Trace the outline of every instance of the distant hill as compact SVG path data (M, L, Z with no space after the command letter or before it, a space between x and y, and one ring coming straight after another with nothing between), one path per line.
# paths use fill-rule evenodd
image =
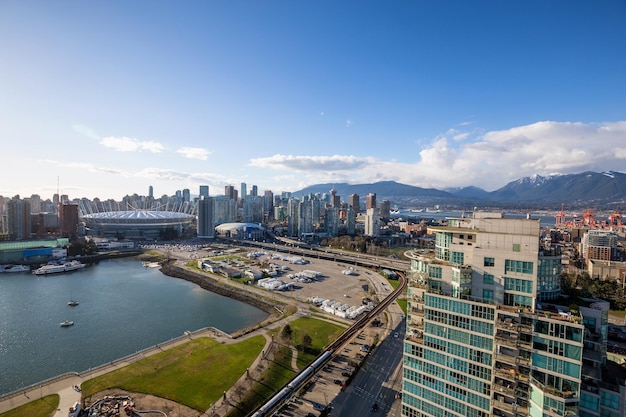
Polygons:
M346 202L350 194L358 194L363 202L367 193L376 193L378 202L387 200L400 207L431 207L437 204L466 209L468 206L481 205L508 207L557 207L563 204L572 207L600 207L611 208L626 204L626 174L617 172L608 171L599 173L595 172L587 172L576 174L525 177L509 183L497 190L488 192L478 187L449 188L442 190L431 188L424 188L403 184L393 181L384 181L368 184L328 183L310 186L291 194L297 197L308 194L329 193L333 188Z
M490 193L493 201L506 202L549 203L565 203L571 205L587 204L591 205L602 204L619 204L626 201L626 174L615 172L585 172L578 174L526 177L510 183L499 189Z

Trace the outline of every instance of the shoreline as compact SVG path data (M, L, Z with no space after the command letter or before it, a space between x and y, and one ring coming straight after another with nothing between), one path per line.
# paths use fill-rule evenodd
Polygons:
M161 273L169 277L182 279L195 284L205 290L243 302L259 309L268 314L266 318L252 325L228 333L214 327L205 327L146 348L142 350L83 371L69 371L0 395L0 413L7 411L34 400L42 390L48 392L52 386L66 380L78 378L83 381L111 371L120 366L124 366L140 359L150 351L171 347L190 339L190 336L201 336L216 338L236 339L249 333L267 326L279 320L285 316L287 304L269 300L243 288L238 288L220 281L220 278L206 275L175 264L176 260L162 264L160 269ZM103 259L134 256L141 262L142 254L121 253L116 256L109 256ZM27 393L36 393L29 397Z

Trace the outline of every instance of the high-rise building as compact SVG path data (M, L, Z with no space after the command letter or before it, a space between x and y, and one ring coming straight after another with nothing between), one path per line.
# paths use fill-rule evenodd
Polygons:
M215 238L215 228L213 212L213 200L211 197L207 197L201 196L198 202L197 211L198 215L197 228L197 238Z
M328 236L334 237L338 236L339 232L340 217L339 216L340 212L340 208L331 207L325 208L325 216L324 229Z
M376 208L370 208L366 210L365 217L364 231L364 235L368 236L372 236L374 237L380 235L380 219L379 210Z
M360 198L358 194L351 194L349 197L349 206L352 207L357 215L360 211Z
M242 182L240 186L240 196L243 200L246 197L247 193L247 184L244 182Z
M236 199L235 198L234 190L235 192L234 186L230 185L226 185L225 187L225 191L224 195L225 195L232 199Z
M450 219L447 226L429 226L429 232L435 235L435 251L431 254L416 252L411 255L411 267L409 273L407 328L404 350L402 412L404 417L443 416L451 417L530 416L537 417L623 415L624 386L612 379L612 387L603 386L603 365L606 361L606 344L608 304L597 300L586 300L584 305L560 306L557 302L560 290L561 257L558 248L540 246L540 220L504 218L501 213L474 213L473 217ZM611 398L609 408L603 412L603 396Z
M29 202L22 199L18 195L8 201L7 208L8 232L10 240L26 240L30 238L31 230L31 219L30 206Z
M384 221L389 221L390 217L391 205L389 200L383 200L381 201L379 211L380 209L380 216L383 220Z
M191 199L190 194L190 190L186 188L182 190L182 198L183 202L190 202Z
M253 185L251 190L250 195L254 196L254 197L258 196L258 189L257 185Z
M337 193L335 189L331 189L330 194L331 194L330 201L330 206L334 208L340 208L340 197Z
M78 236L79 216L78 204L71 204L67 203L62 205L61 206L61 237L75 238Z
M371 209L377 208L376 201L376 194L374 193L368 193L368 195L366 197L366 210Z
M149 198L152 199L154 198L153 187L154 186L149 186L148 195Z
M207 185L200 185L199 188L199 196L202 197L209 197L209 186Z

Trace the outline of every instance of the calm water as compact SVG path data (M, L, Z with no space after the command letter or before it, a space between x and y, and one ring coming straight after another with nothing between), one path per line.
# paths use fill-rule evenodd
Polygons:
M0 273L0 395L66 372L86 370L181 335L186 331L212 326L231 332L264 319L268 314L247 304L214 294L186 281L165 276L156 268L145 268L136 259L122 259L102 262L71 273L39 277L26 273ZM65 320L72 320L76 325L62 329L59 324ZM71 297L81 304L73 308L66 305Z

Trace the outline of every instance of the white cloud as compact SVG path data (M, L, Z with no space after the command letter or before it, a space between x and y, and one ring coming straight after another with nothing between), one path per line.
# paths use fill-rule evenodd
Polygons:
M358 169L370 163L375 158L365 158L353 156L334 155L332 156L298 156L277 154L271 157L251 159L250 165L256 167L282 169L302 171L338 171Z
M474 185L489 190L497 189L519 178L536 174L545 175L556 172L565 174L582 172L586 170L601 171L608 170L623 171L626 157L626 122L593 124L545 121L498 131L491 131L475 137L477 131L469 133L451 129L435 138L421 149L415 149L416 160L412 162L384 161L373 157L359 157L342 155L318 156L279 155L251 160L250 166L300 172L300 182L307 184L329 182L365 183L392 179L402 183L424 187L442 188Z
M182 147L175 151L178 153L189 159L207 160L210 153L207 149L202 148L186 147Z
M107 148L111 148L117 151L126 152L149 151L153 153L161 153L166 148L161 144L154 141L141 141L135 138L123 137L115 137L112 136L103 138L99 143Z
M347 120L346 121L345 126L347 127L351 127L353 125L353 121L349 119Z

